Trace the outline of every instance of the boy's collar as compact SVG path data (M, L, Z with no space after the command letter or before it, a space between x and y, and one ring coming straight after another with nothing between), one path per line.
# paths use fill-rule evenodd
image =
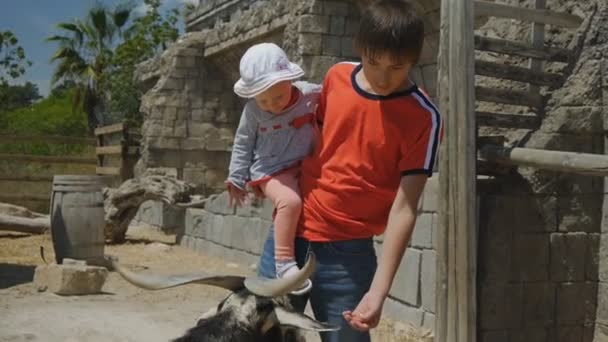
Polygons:
M366 91L360 87L356 80L356 76L358 72L362 70L362 64L356 65L351 74L351 80L352 86L357 93L362 96L368 99L375 100L386 100L391 99L402 96L406 96L410 94L416 90L417 86L414 81L409 80L413 85L407 88L407 89L395 92L388 95L379 95L370 93Z

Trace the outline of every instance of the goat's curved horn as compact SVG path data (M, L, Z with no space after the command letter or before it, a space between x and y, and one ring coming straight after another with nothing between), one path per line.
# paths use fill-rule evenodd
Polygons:
M160 275L156 274L131 272L123 267L116 261L112 261L112 265L122 277L132 284L139 287L151 290L156 290L169 288L192 283L208 285L220 287L235 292L243 288L245 278L240 276L211 276L193 273L193 274Z
M298 289L299 286L311 276L315 269L316 259L314 253L310 253L307 261L303 268L293 275L289 277L278 279L260 278L258 277L245 279L244 286L252 293L260 296L269 297L275 297L284 295L294 290Z

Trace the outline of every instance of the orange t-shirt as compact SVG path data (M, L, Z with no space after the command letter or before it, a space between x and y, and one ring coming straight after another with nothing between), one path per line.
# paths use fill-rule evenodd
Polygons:
M334 241L366 238L384 233L389 212L402 176L410 174L432 174L441 133L441 119L438 111L425 93L415 86L403 91L385 96L373 95L359 88L355 81L355 75L361 68L360 64L338 63L329 70L324 81L319 107L317 113L321 131L321 136L311 156L303 161L300 181L303 200L303 208L297 235L311 241Z

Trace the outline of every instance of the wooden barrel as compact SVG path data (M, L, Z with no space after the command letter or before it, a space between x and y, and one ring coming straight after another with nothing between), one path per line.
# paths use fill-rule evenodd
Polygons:
M88 175L55 175L53 179L50 208L51 218L51 229L53 245L57 263L61 264L64 258L84 260L91 264L98 264L103 263L105 241L104 234L104 211L102 189L110 184L110 178L106 176Z

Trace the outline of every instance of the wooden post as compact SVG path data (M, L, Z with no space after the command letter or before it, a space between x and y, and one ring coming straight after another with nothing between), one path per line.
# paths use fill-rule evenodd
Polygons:
M534 48L540 49L544 47L544 41L545 37L544 33L544 24L540 23L533 23L531 37L531 43ZM542 60L531 58L529 62L529 66L532 72L539 72L543 71L543 64ZM540 95L540 86L529 84L529 93L537 96ZM535 0L535 9L545 9L546 5L546 0Z
M476 138L474 68L473 0L458 1L442 0L441 15L439 70L439 97L444 119L445 134L440 154L440 164L439 225L437 243L437 287L436 296L437 300L435 329L437 342L475 342L477 333L476 314L477 303L476 296L476 254L477 249L476 186Z

